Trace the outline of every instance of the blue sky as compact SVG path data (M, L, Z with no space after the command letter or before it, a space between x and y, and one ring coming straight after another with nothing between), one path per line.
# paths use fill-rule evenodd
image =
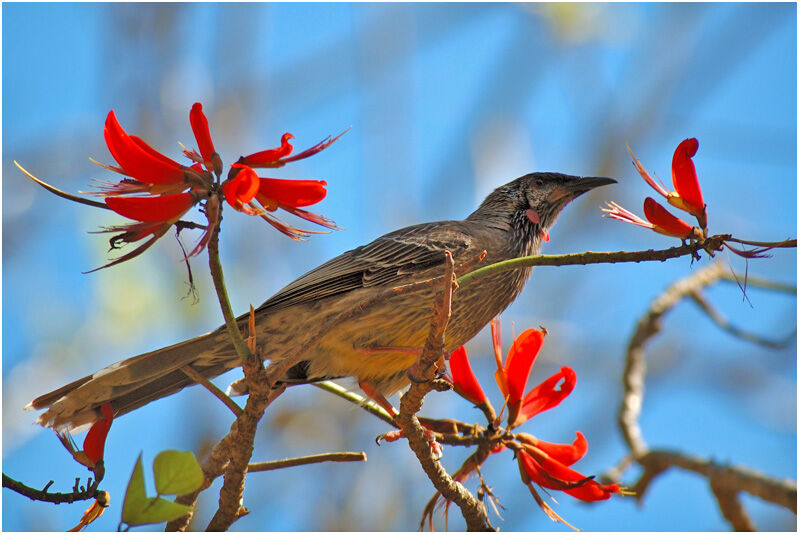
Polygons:
M143 257L122 266L83 276L107 260L105 236L87 233L116 222L113 215L65 202L36 187L13 167L12 159L66 191L84 190L93 178L110 178L87 159L111 162L101 134L105 115L113 108L124 127L174 159L180 157L178 142L193 143L187 115L193 102L203 101L217 149L226 161L278 144L282 132L291 131L298 149L352 126L347 135L320 155L275 172L278 178L325 178L330 192L317 209L347 229L297 244L243 214L226 214L221 250L232 301L239 312L258 304L303 272L342 252L406 224L466 217L492 188L533 170L616 177L620 183L567 207L543 253L664 248L677 241L600 217L599 204L612 199L639 213L648 189L630 164L626 142L648 169L668 181L672 151L687 136L701 141L695 161L709 211L710 230L756 240L778 240L797 235L796 8L793 4L624 4L558 5L482 4L58 4L3 4L3 471L36 487L52 479L64 490L82 473L50 433L36 428L21 406L35 396L115 361L211 330L222 322L201 257L193 262L201 302L184 299L186 275L174 239L167 237ZM666 317L662 334L651 343L642 425L648 443L745 466L779 478L796 478L796 346L775 352L729 337L688 301ZM372 440L385 425L309 387L286 393L263 424L254 457L260 460L346 449L367 451L368 464L300 468L249 477L244 503L254 512L233 525L236 530L413 529L432 488L402 442L377 448ZM662 264L537 268L521 297L502 315L507 334L542 324L552 332L534 375L542 379L566 363L579 373L577 390L559 408L534 419L525 430L552 442L567 442L581 429L589 439L589 454L577 467L584 473L602 473L626 454L614 421L625 347L638 319L664 287L698 267L681 258ZM196 387L115 421L108 441L106 487L113 505L95 527L115 530L127 479L140 450L147 466L161 449L202 449L226 432L229 415ZM675 470L656 482L641 507L620 498L588 508L567 497L559 498L558 513L585 530L727 530L705 480ZM720 283L707 296L735 325L778 339L796 328L795 298L750 288L748 305L734 285ZM509 454L489 461L484 472L506 508L503 530L561 530L542 515L520 482ZM85 505L38 505L3 491L4 530L62 530L75 524ZM788 250L749 264L749 274L784 282L796 282L796 251ZM759 529L794 530L795 516L749 497L744 501ZM454 395L440 394L425 403L429 413L477 422L477 415ZM488 335L484 331L467 347L486 388L492 383ZM454 471L467 452L446 450L444 465ZM210 516L215 502L212 488L201 503L201 519ZM738 271L746 269L742 259L720 255Z

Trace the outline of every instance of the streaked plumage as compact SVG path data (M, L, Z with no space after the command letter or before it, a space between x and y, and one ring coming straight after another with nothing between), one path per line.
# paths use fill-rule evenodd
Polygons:
M604 178L580 178L554 173L531 173L496 189L466 220L419 224L391 232L366 245L347 252L310 271L275 294L257 309L256 322L259 342L265 345L267 358L275 362L290 357L311 341L311 348L284 378L290 384L350 376L372 384L386 396L407 385L406 371L418 357L410 351L375 350L378 348L422 347L427 334L432 308L432 290L402 295L375 303L345 321L338 321L342 313L363 305L379 290L442 275L445 249L452 252L456 265L470 261L486 250L483 265L538 252L542 234L551 227L564 205L590 188L614 182ZM34 400L27 408L48 409L36 421L42 425L68 429L94 421L98 416L97 407L109 400L118 416L195 383L179 369L187 364L208 378L214 377L239 364L223 326L216 331L172 346L124 360ZM446 334L446 348L452 351L475 335L489 320L507 307L522 290L531 268L500 273L455 292L451 319ZM332 321L337 323L334 329L325 329Z

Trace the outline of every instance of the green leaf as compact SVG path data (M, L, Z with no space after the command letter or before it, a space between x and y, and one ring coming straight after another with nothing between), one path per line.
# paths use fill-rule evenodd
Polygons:
M190 493L198 489L204 483L204 476L200 465L192 452L186 451L167 450L158 454L154 461L153 466L156 488L159 495L178 495Z
M148 498L146 507L142 510L137 512L137 514L132 521L125 521L130 525L139 525L166 522L176 519L192 511L193 507L178 504L162 498L157 497L155 498Z
M192 507L181 505L159 497L150 498L146 495L142 464L142 455L140 454L136 462L124 499L122 515L122 522L130 526L158 523L176 519L192 511Z
M128 484L123 504L122 521L130 525L136 525L137 513L147 506L149 501L146 495L145 488L142 465L142 454L140 453Z

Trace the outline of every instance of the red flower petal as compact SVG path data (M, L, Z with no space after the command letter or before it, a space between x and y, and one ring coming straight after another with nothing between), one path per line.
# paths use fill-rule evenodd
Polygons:
M324 140L306 150L287 158L282 159L279 163L281 165L294 161L307 158L325 149L335 142L351 129L348 127L347 129L336 136L332 138L329 136Z
M142 139L140 137L133 135L129 135L129 138L134 141L137 145L154 157L171 166L180 168L181 164L162 154L154 149Z
M260 179L257 174L252 168L237 163L231 166L240 170L233 179L226 181L222 186L223 192L228 203L236 209L241 210L242 206L250 203L258 192L261 184Z
M201 103L195 103L192 107L190 113L190 123L201 155L206 162L212 162L212 155L216 152L210 135L209 126L207 119L203 112Z
M595 501L608 499L612 493L619 492L619 485L615 484L602 486L595 481L564 465L556 460L544 455L535 457L526 451L518 451L520 463L528 476L539 485L545 488L562 491L578 499L585 501ZM586 481L578 487L569 488L571 483L576 483Z
M112 109L107 116L104 133L107 145L114 158L127 174L140 181L155 184L178 183L184 181L184 170L178 165L162 155L158 157L152 155L153 149L146 150L134 139L125 132L118 122Z
M83 445L83 450L88 458L95 464L99 462L103 457L106 438L113 420L113 411L111 403L106 403L101 406L101 411L103 415L100 419L93 423L85 438Z
M652 198L648 196L644 202L644 210L645 216L654 226L653 230L659 233L670 236L681 238L689 238L692 234L692 227L682 220L674 216Z
M552 408L556 406L572 392L576 383L577 378L575 373L570 367L564 366L560 371L544 381L531 390L523 399L518 418L514 422L515 426L520 425L535 415Z
M454 390L460 395L476 405L486 402L487 399L483 390L472 370L464 346L461 346L451 354L449 361L450 368L453 378Z
M191 208L195 201L192 195L188 192L151 197L106 197L105 202L109 208L123 216L140 221L168 221L178 218Z
M285 133L282 137L281 142L281 146L276 148L262 151L247 156L240 159L240 163L255 167L269 167L281 158L287 156L292 152L293 148L289 141L295 137L289 133Z
M291 180L268 178L262 178L257 198L267 208L275 203L292 207L298 207L311 205L321 201L326 195L326 181L308 180Z
M576 431L576 440L571 444L559 444L546 442L538 439L536 446L551 457L567 466L570 466L582 458L586 453L588 449L588 444L582 432Z
M580 486L572 489L565 489L564 492L578 499L585 501L599 501L609 499L612 493L620 493L620 486L617 484L601 485L593 480L591 480Z
M698 216L703 212L705 205L692 158L697 152L699 145L697 138L690 138L681 142L676 149L673 156L672 167L672 178L675 189L683 200L693 215Z
M534 329L528 329L519 335L514 342L508 354L504 367L508 390L508 401L510 412L516 412L523 395L533 364L543 344L545 332Z

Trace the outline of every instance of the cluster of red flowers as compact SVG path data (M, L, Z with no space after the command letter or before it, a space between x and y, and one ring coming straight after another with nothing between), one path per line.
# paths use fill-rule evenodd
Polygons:
M623 493L618 484L602 485L569 467L586 455L588 444L582 433L576 431L576 440L571 444L559 444L547 442L527 433L520 432L512 434L505 433L488 453L477 461L475 456L454 475L454 479L463 482L470 473L476 471L488 455L498 453L508 448L515 452L522 479L540 506L552 519L563 521L541 498L532 483L546 489L558 490L584 501L606 500L614 493ZM557 406L572 392L577 380L575 372L565 365L556 373L525 393L532 368L544 341L546 330L527 329L516 338L504 362L502 356L500 322L493 319L491 326L496 365L495 380L504 398L504 407L508 408L507 432L517 428L536 415ZM495 412L472 370L463 345L450 355L449 363L454 391L482 410L490 420L490 428L499 428L499 418L493 418ZM436 496L427 509L431 512L436 504Z
M318 180L287 180L259 177L254 168L276 168L313 155L328 147L344 133L331 137L300 153L292 155L291 134L283 134L280 146L241 157L231 167L226 180L219 182L223 167L221 158L214 148L207 119L200 103L194 103L190 113L190 123L198 147L197 151L184 149L184 155L192 161L192 165L184 166L157 151L140 138L124 132L112 109L107 116L104 133L106 144L118 166L98 164L106 169L127 177L118 182L99 181L98 191L93 193L103 196L105 205L63 193L37 179L17 164L29 176L48 189L78 202L104 207L137 222L105 228L106 232L118 233L109 240L112 248L150 238L136 249L104 266L110 266L138 256L175 225L181 228L181 218L194 206L200 204L208 220L208 225L183 224L189 226L205 228L205 233L189 256L196 255L204 249L220 219L220 202L223 198L235 209L250 215L260 216L281 232L294 239L302 239L311 232L289 226L270 214L280 208L297 216L330 229L338 228L331 220L301 208L320 202L326 195L326 182Z
M675 190L670 192L660 183L653 179L628 147L635 166L644 180L673 206L689 213L697 219L699 227L693 227L679 218L673 215L651 197L647 197L644 202L644 212L646 221L613 202L608 203L608 208L603 209L611 218L648 228L665 235L686 239L701 239L707 236L707 213L692 157L696 154L699 144L696 138L689 138L680 143L674 153L672 163L672 179Z

